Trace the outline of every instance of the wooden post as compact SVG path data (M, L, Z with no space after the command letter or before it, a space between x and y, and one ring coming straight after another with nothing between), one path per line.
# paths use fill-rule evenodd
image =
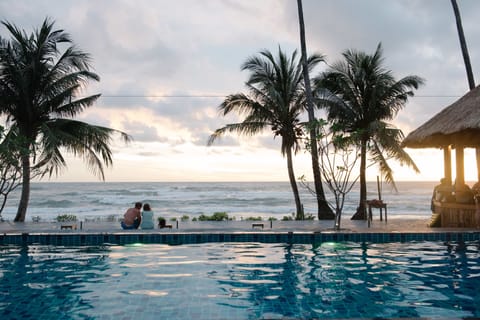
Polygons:
M480 182L480 148L479 148L474 149L476 150L476 155L477 171L477 182Z
M457 146L455 147L456 161L456 181L455 186L458 191L459 187L464 185L465 184L464 171L464 151L463 146Z
M381 195L381 186L378 174L377 177L377 183L378 199L381 201L382 200Z
M452 186L452 173L451 154L451 147L450 145L443 148L444 154L444 177L450 186L451 184Z

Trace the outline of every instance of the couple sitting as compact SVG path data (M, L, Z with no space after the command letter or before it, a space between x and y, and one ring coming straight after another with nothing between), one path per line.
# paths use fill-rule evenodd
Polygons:
M123 221L121 223L121 227L124 229L137 229L140 227L143 229L153 229L154 227L153 216L153 212L149 204L145 203L143 206L143 212L141 211L142 207L142 202L136 202L134 207L129 209L125 212Z

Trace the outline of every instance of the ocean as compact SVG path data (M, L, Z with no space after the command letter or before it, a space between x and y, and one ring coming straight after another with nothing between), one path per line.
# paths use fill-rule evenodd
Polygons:
M132 207L135 201L149 202L156 217L162 216L168 219L187 215L191 218L204 214L211 215L216 212L226 212L237 220L259 216L266 220L270 217L281 219L285 216L290 216L296 210L289 182L104 182L72 183L38 182L32 184L31 194L26 221L31 221L33 216L40 216L42 221L50 221L63 214L75 214L79 220L88 219L106 219L113 216L121 217L127 208ZM436 182L397 182L398 193L384 184L382 190L382 198L388 205L388 218L430 218L430 201L433 188ZM13 220L18 206L20 192L20 188L10 195L1 216L7 220ZM349 219L355 211L359 196L358 185L348 195L343 212L342 219ZM316 201L306 188L299 185L305 212L316 215ZM378 199L377 186L376 182L369 182L368 187L368 199Z

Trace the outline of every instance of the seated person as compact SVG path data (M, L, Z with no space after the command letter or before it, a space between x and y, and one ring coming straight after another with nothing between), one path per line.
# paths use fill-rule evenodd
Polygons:
M455 188L455 198L457 203L466 204L473 204L474 202L474 195L472 191L469 187L468 185L464 184L462 185L456 185Z
M453 188L448 182L446 178L442 178L439 185L435 186L433 194L432 199L433 200L441 202L449 202L452 200L452 196Z
M154 213L151 209L150 205L147 203L146 202L143 206L143 209L141 223L140 225L141 229L153 229L154 227L154 223L153 219Z
M480 195L480 182L476 182L472 187L472 189L471 189L475 196L476 195Z
M123 221L121 223L121 227L124 229L136 229L140 226L141 220L141 213L142 203L140 202L136 202L134 208L130 208L125 212Z

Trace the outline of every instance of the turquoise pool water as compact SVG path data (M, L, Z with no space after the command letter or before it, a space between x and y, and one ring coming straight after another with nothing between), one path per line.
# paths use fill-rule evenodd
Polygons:
M406 317L447 318L480 317L480 264L479 241L463 243L426 242L406 243L354 243L350 242L311 244L214 243L181 246L158 245L101 246L87 247L23 246L0 246L0 319L272 319L295 318L365 318L380 317L399 318Z

